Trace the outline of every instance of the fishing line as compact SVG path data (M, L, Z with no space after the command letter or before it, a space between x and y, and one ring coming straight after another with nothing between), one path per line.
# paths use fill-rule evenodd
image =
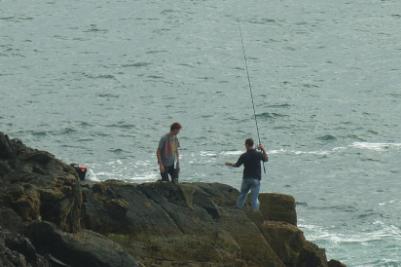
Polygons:
M245 68L247 77L250 94L253 110L254 118L256 126L257 133L259 144L261 144L261 140L260 136L258 123L255 108L254 99L253 95L252 86L251 82L248 68L248 64L243 37L241 26L239 22L238 23L239 29L243 55ZM264 162L263 161L263 165L264 173L266 173L266 170Z

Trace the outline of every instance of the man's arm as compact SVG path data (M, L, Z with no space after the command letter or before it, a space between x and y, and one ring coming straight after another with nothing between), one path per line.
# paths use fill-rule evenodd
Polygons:
M176 154L176 159L177 161L176 165L176 169L179 170L180 169L179 154L178 147L177 149Z
M157 158L157 161L159 165L161 162L161 152L160 148L157 148L156 154Z
M160 171L162 174L165 170L164 166L161 159L161 148L162 148L164 144L164 140L162 137L159 143L159 145L156 152L157 160L160 170Z
M262 154L262 161L267 162L268 160L268 155L265 149L264 145L261 144L257 147L261 150Z
M236 163L234 163L226 162L225 165L231 167L240 167L243 163L243 156L240 156L240 157Z
M180 143L177 137L176 136L177 140L176 138L177 142L176 154L177 158L177 166L179 166L179 153Z
M165 170L164 166L161 159L161 151L159 147L156 152L158 165L159 165L160 172L163 173Z

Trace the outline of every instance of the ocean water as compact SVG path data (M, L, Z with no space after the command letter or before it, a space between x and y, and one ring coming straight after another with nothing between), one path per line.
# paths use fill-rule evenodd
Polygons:
M328 257L338 259L350 266L401 266L401 118L401 0L362 0L314 1L310 0L188 1L123 0L117 1L96 0L78 1L74 0L42 1L0 0L0 130L22 140L28 145L49 151L65 161L89 164L99 180L111 178L136 182L153 181L159 178L155 156L158 141L173 121L180 121L184 127L180 134L182 181L223 182L239 188L242 170L225 168L224 161L235 161L242 151L245 137L257 138L243 61L239 31L239 23L243 32L261 137L271 156L261 191L289 193L296 197L299 222L307 238L326 248Z

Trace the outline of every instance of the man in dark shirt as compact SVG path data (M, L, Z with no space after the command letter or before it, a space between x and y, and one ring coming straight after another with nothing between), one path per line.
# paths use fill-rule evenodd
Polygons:
M259 208L259 202L258 197L260 188L261 172L261 161L268 162L268 156L263 145L261 143L258 147L261 152L256 151L254 148L254 141L250 138L245 141L246 152L242 154L238 160L235 164L226 162L226 166L235 167L239 167L244 164L243 179L241 187L240 194L237 201L237 207L242 209L245 204L248 192L251 191L252 197L252 207L256 212Z

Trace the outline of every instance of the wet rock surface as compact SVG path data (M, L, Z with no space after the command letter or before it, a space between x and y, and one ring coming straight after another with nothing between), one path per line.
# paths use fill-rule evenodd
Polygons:
M239 192L230 186L217 183L182 183L177 185L163 182L133 184L112 180L97 183L81 182L73 169L47 152L29 148L16 139L12 140L0 132L0 180L2 184L0 191L0 266L68 266L72 267L89 266L109 267L148 266L242 266L312 267L343 266L340 262L332 260L327 262L325 251L305 239L301 230L297 226L295 200L290 196L279 194L260 194L261 208L259 213L247 208L241 210L234 207Z

